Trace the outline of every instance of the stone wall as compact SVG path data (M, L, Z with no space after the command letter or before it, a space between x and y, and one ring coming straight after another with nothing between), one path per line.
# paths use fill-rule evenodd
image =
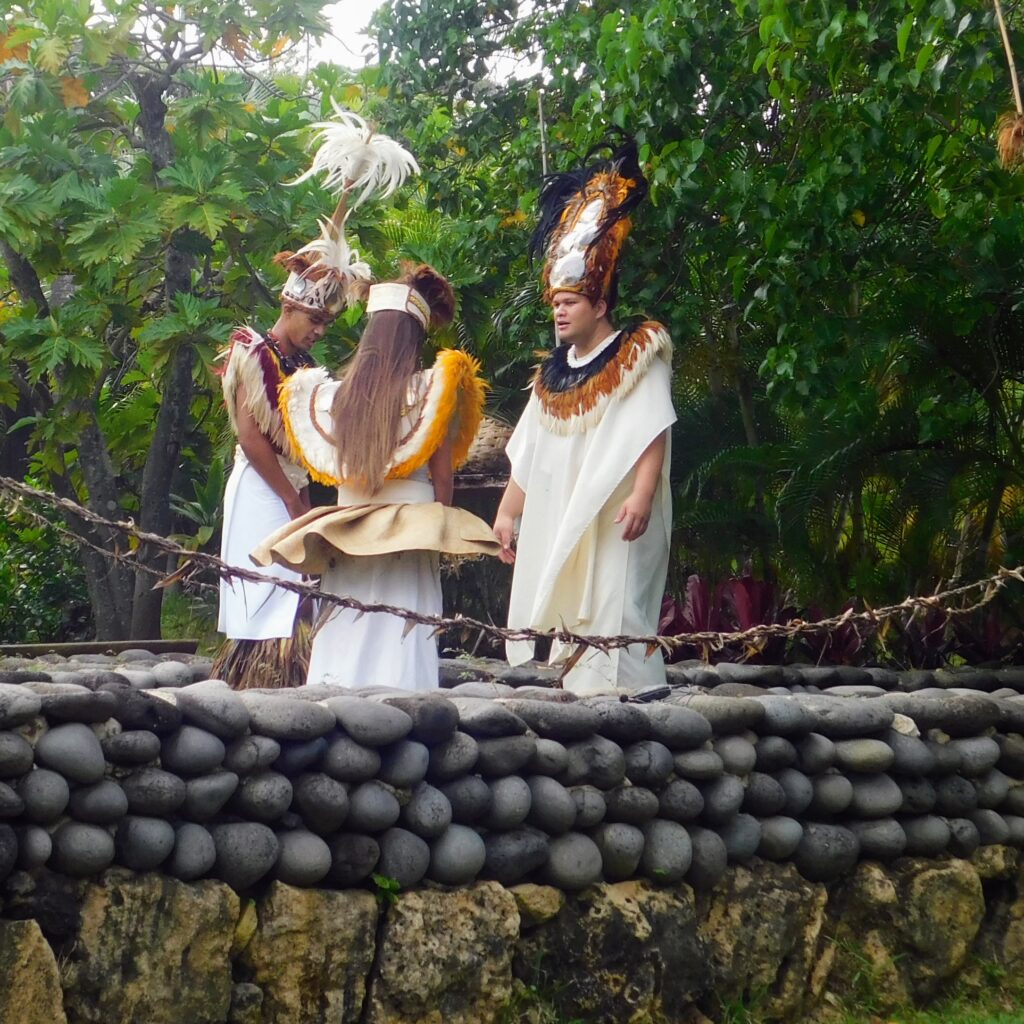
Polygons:
M156 659L136 651L127 655L0 664L0 943L11 980L0 998L0 1020L35 1020L24 995L30 984L49 994L30 1001L47 1020L372 1021L492 1020L527 990L548 991L569 1018L674 1020L742 1000L788 1020L870 978L892 1003L927 999L976 955L1016 964L1024 952L1018 849L1024 839L1024 671L898 673L877 670L685 665L671 669L671 687L644 704L611 695L580 699L550 686L550 674L470 661L446 663L444 692L419 696L380 688L234 692L212 679L203 659Z

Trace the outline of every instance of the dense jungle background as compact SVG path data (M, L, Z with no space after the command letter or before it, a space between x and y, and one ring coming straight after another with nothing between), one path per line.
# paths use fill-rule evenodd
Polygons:
M645 0L641 2L390 0L374 14L369 64L357 72L308 60L308 43L328 30L321 0L222 0L161 6L138 0L0 2L0 471L195 547L217 550L221 490L233 447L213 368L232 323L271 324L282 277L271 256L311 238L330 199L312 182L285 188L306 166L305 126L328 115L335 100L406 143L424 168L416 184L387 205L366 204L350 222L352 236L380 275L405 257L431 262L452 278L461 300L457 324L435 344L460 344L480 357L492 386L489 414L514 423L537 350L550 345L551 329L526 252L543 165L565 170L603 141L635 136L652 186L625 253L618 320L647 316L666 322L675 340L674 545L664 629L728 628L885 603L1024 563L1024 174L1000 166L994 141L1000 117L1013 107L1009 68L988 0L814 0ZM0 641L158 637L169 616L149 578L68 539L66 529L103 548L117 542L70 520L58 530L8 502L0 529ZM788 650L777 643L713 656L769 660L791 657L910 665L1017 660L1024 595L1011 591L969 619L919 618L867 635L850 630ZM334 368L358 339L361 310L351 309L319 347L319 359ZM1015 50L1024 57L1024 9L1003 5ZM161 569L175 568L143 549L138 557Z

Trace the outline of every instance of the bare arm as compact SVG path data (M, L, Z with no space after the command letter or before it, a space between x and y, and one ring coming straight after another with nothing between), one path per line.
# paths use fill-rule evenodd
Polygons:
M644 534L648 526L654 496L661 473L666 450L667 432L661 432L640 455L635 465L635 477L632 491L620 509L615 522L624 524L623 539L627 541L635 540Z
M514 520L523 514L526 494L519 485L510 477L496 515L493 530L501 545L500 560L508 565L515 562L515 539Z
M239 443L247 458L260 476L280 499L293 519L297 518L310 509L308 495L305 488L300 492L289 482L278 461L277 454L268 438L263 434L245 405L245 388L239 385L236 395L236 415Z
M453 472L452 445L448 436L430 459L428 465L436 501L444 505L452 505L454 483Z

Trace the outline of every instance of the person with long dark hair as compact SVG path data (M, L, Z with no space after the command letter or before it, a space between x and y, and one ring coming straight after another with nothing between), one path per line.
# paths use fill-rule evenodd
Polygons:
M314 510L266 539L252 556L260 565L275 562L306 573L322 573L321 589L334 594L430 615L442 614L439 554L498 554L499 546L489 526L464 510L451 508L454 469L465 459L482 416L484 389L475 358L457 349L442 349L431 369L419 369L427 329L445 326L454 316L454 295L448 282L431 267L409 267L399 280L371 286L367 304L368 324L340 382L319 369L300 370L281 387L280 406L292 448L314 480L338 486L337 507ZM422 690L438 686L438 654L432 626L408 624L402 617L385 612L367 613L326 604L316 625L307 682L350 686L383 685Z

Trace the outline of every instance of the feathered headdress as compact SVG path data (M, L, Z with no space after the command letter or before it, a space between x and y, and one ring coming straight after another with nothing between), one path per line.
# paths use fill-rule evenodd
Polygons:
M622 245L631 227L629 215L647 194L647 183L639 166L635 142L631 141L613 151L610 159L597 162L574 171L551 175L546 178L538 202L540 219L530 242L531 259L544 255L545 261L542 277L545 301L549 301L557 291L569 291L583 294L594 302L609 298Z
M333 102L336 119L312 125L317 132L313 142L318 147L310 168L290 184L297 184L322 174L324 187L339 195L338 205L331 217L320 220L321 235L296 252L286 251L278 254L274 259L291 271L282 291L282 300L307 312L335 315L354 299L363 297L372 277L370 268L348 244L344 234L344 226L350 212L372 194L387 198L412 174L419 173L419 168L413 156L393 139L376 133L361 117L340 108ZM358 192L350 203L349 196Z

